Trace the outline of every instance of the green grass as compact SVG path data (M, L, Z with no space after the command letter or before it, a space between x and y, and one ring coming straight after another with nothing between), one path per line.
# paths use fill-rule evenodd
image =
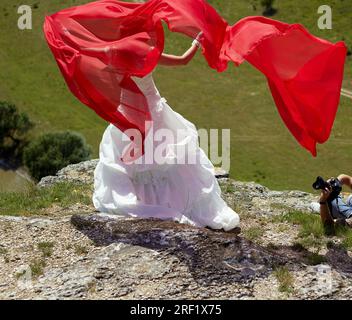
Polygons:
M348 236L345 237L342 244L343 244L343 246L347 249L351 250L352 248L352 232L349 232Z
M43 256L43 258L46 258L52 256L53 252L54 244L53 242L41 242L37 244L38 248L41 252Z
M288 269L287 267L278 267L274 272L274 276L275 276L279 284L279 291L282 292L288 293L292 293L294 289L294 279L292 274Z
M307 261L310 264L315 265L325 261L325 258L319 254L320 250L325 246L327 241L325 235L325 231L320 219L319 215L308 214L304 212L296 211L291 211L279 216L272 218L272 222L287 222L299 226L299 230L297 238L297 242L293 243L293 249L297 251L305 250L303 249L307 248L309 250L306 255Z
M46 265L46 263L44 259L35 259L37 260L33 260L30 264L31 273L33 278L37 278L44 273L44 269Z
M307 238L311 236L315 238L319 239L324 236L324 229L319 216L313 214L309 214L299 211L290 211L290 212L280 215L273 217L274 222L288 222L300 226L299 237L303 238Z
M263 76L247 63L237 68L231 65L226 72L219 74L207 66L203 58L199 53L189 66L173 69L158 67L154 77L159 90L173 108L201 128L231 128L231 176L239 180L247 181L252 180L272 188L310 190L311 183L317 175L334 176L341 172L350 172L352 151L351 145L352 135L349 125L352 118L352 100L342 97L337 117L330 140L324 145L318 148L318 158L313 158L297 144L281 121ZM44 0L28 1L29 5L38 4L33 11L33 30L21 31L16 28L18 18L17 9L22 2L18 0L2 0L0 6L0 99L15 103L21 111L26 111L36 124L33 135L56 130L74 130L82 133L93 148L93 157L97 157L99 144L104 130L107 124L92 111L75 99L67 88L43 37L42 26L45 15L53 13L61 9L88 2L80 0ZM345 40L348 46L352 48L352 31L351 26L352 16L351 3L347 0L330 0L328 4L333 8L333 30L319 30L317 26L317 8L322 4L321 0L300 1L280 0L275 5L279 12L272 18L291 23L299 22L306 26L311 33L332 41ZM210 2L231 24L248 15L262 15L262 9L257 0L257 11L248 0L227 1L219 0L211 0ZM182 53L190 44L191 40L179 35L167 33L166 51L178 54ZM352 58L348 57L344 87L352 90Z
M220 186L223 193L234 193L235 191L235 187L230 183L226 182L224 183L220 183Z
M312 265L316 265L326 262L326 257L320 254L319 255L320 247L318 247L316 251L316 252L307 251L306 253L306 257L308 264ZM296 242L290 247L295 251L300 252L304 252L306 249L304 245L302 244L302 240L301 242ZM329 241L327 241L326 244L328 246ZM320 241L319 245L321 246L322 243Z
M295 245L298 247L301 246L307 248L312 248L316 250L313 255L308 257L314 264L317 264L324 261L324 257L320 256L319 252L322 246L328 246L330 242L325 230L321 222L320 216L298 211L292 211L276 217L272 218L272 222L276 223L279 222L287 222L299 226L298 241ZM336 225L332 235L342 240L342 246L348 250L352 250L352 229L347 226ZM314 263L315 260L318 263Z
M291 208L289 206L279 203L273 203L269 205L271 206L270 207L274 210L284 212L290 211Z
M264 232L263 228L261 227L250 227L249 229L244 231L244 234L246 238L252 241L260 239L263 236Z
M25 215L38 214L41 209L48 208L54 204L63 207L63 208L77 203L89 205L91 202L91 185L80 185L72 183L62 182L47 188L40 188L33 186L26 191L22 192L10 192L0 193L0 215Z
M316 252L309 252L307 256L308 263L311 265L318 265L323 263L327 261L326 257Z
M79 244L75 245L74 249L76 254L79 255L86 255L88 253L88 249L87 247L83 245L82 245Z
M342 238L342 246L347 249L350 250L352 249L352 229L349 227L344 226L340 226L336 228L336 235L341 238Z

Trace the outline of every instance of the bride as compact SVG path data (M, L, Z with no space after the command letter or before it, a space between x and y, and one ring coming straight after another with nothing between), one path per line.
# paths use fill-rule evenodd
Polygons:
M213 229L238 230L239 222L239 215L231 209L221 197L221 191L218 183L214 175L214 167L198 144L198 134L195 126L169 107L165 99L160 96L150 72L145 78L131 77L135 83L145 96L152 119L152 126L153 130L149 130L145 138L146 144L151 143L154 156L158 149L165 145L152 133L165 130L177 138L166 145L165 162L161 163L156 161L146 162L147 152L137 161L128 164L123 159L126 137L124 133L110 123L104 133L100 144L99 161L94 173L94 187L93 202L96 209L104 213L128 215L134 217L167 219L189 224L198 227L208 227ZM200 46L199 36L193 42L191 47L181 56L162 54L158 64L165 66L175 66L186 65L194 56ZM188 157L198 160L194 163L186 163L181 161ZM90 51L109 51L108 47L104 49L90 48L84 49ZM186 154L175 153L180 147L186 149Z
M233 230L239 225L239 216L222 200L219 186L214 176L214 167L199 146L196 127L170 108L155 86L151 73L157 63L168 66L184 65L192 59L201 41L203 48L203 54L209 66L219 72L225 71L230 61L238 66L247 61L266 76L270 90L282 119L296 140L316 157L316 143L324 143L329 137L338 107L347 49L343 42L333 43L313 36L301 24L289 24L259 16L245 17L231 26L206 0L150 0L143 3L101 0L62 10L45 18L44 29L45 37L70 91L84 104L110 123L103 136L100 147L100 160L94 174L95 184L93 199L95 207L102 212L173 220L198 226L216 229ZM205 34L181 57L160 54L164 47L163 21L171 31L193 38L198 30ZM132 139L129 130L139 131L144 144ZM160 152L162 148L165 161L160 161ZM185 158L194 158L198 161L184 162ZM161 143L163 136L174 138ZM188 152L173 152L182 149ZM152 152L154 161L149 161ZM129 156L137 159L131 162ZM129 151L132 145L133 156Z

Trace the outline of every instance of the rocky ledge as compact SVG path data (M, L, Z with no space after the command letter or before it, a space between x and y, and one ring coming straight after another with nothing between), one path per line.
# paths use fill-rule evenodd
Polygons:
M84 213L79 206L69 212L63 207L61 215L29 217L14 217L0 216L0 299L202 299L327 299L350 298L352 291L352 260L350 252L342 249L338 244L331 243L324 255L324 262L312 264L309 258L312 254L307 249L293 245L298 235L298 228L284 223L277 225L269 218L293 210L303 210L308 212L315 196L301 191L272 191L258 184L237 182L222 176L221 183L226 201L240 213L242 220L242 233L238 235L154 219L138 219L98 213L91 207L85 207ZM55 176L43 178L39 185L44 188L60 181L69 181L92 184L96 160L66 167ZM248 232L254 226L260 226L262 232L260 241L250 239Z

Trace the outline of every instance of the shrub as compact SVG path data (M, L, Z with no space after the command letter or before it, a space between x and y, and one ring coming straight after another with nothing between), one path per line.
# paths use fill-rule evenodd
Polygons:
M261 5L262 5L264 9L263 14L266 16L270 16L274 15L277 11L277 10L273 8L273 3L274 5L275 0L261 0Z
M0 102L0 157L3 158L8 158L8 157L21 159L23 150L25 146L28 142L26 136L28 132L34 125L30 120L27 114L23 113L19 113L15 105L11 104L7 102Z
M265 9L269 9L272 8L274 1L275 0L261 0L261 4Z
M29 171L34 178L38 180L45 176L51 175L55 175L57 171L65 167L70 164L78 163L89 159L91 152L91 148L86 143L84 138L79 134L74 132L66 131L67 132L49 133L41 136L30 143L24 150L24 164L28 167Z

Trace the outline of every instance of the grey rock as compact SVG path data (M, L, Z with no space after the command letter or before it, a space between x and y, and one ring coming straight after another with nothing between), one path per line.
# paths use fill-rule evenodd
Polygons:
M94 171L100 159L93 159L95 160L90 160L76 164L70 165L58 171L55 176L51 176L43 177L38 184L39 187L47 187L59 182L64 182L64 181L77 183L92 184L94 177ZM229 178L229 172L221 168L217 167L215 169L215 176L219 179L225 179Z
M53 220L45 218L30 218L32 219L28 219L28 221L26 225L30 228L36 228L43 229L47 227L49 225L55 223Z
M276 246L260 245L247 240L244 236L185 225L174 222L155 219L141 219L93 212L92 208L83 208L78 205L69 208L68 215L32 218L28 217L0 217L0 242L4 252L0 257L4 272L0 273L0 298L29 299L227 299L251 299L259 297L281 297L273 270L278 266L286 265L294 277L294 290L289 297L304 299L334 299L350 297L352 289L352 273L350 252L341 249L340 241L333 239L325 254L326 265L310 266L300 253L292 251L289 247L294 241L294 235L290 238L283 231L270 233L276 228L266 229L263 238ZM273 191L255 182L240 182L229 179L226 173L217 173L220 183L226 187L223 196L229 204L237 207L248 220L243 219L243 223L257 223L256 218L268 215L279 215L292 210L310 211L310 205L317 197L302 191ZM45 187L63 181L92 184L94 171L98 160L91 160L79 164L71 165L59 171L55 176L43 178L38 185ZM30 281L25 277L16 278L17 267L44 258L37 248L38 242L56 242L54 255L45 258L46 263L42 275ZM23 287L18 286L22 280Z
M206 229L193 227L173 222L154 219L114 219L110 217L91 214L93 215L73 215L71 220L73 225L96 243L110 248L112 244L119 247L120 259L116 262L115 276L124 279L137 279L140 284L142 280L151 281L169 279L168 281L177 281L177 286L171 285L171 289L163 289L163 297L178 294L183 286L185 277L184 272L190 276L201 286L207 286L216 291L219 285L227 285L234 282L246 281L256 275L262 276L270 270L273 265L283 263L282 258L274 255L268 251L246 240L235 235L223 232L216 232ZM123 254L129 257L124 269L117 267L125 261ZM179 263L175 265L175 257ZM186 269L181 268L186 265ZM168 276L172 273L172 277Z
M230 183L233 188L233 192L228 196L227 200L240 205L242 209L254 214L271 215L282 214L291 210L295 210L309 212L314 212L311 206L312 202L317 201L317 197L310 193L299 191L272 191L267 188L266 187L253 182L239 182L230 180ZM225 184L229 182L220 182ZM224 195L226 199L226 192Z
M9 216L0 216L0 221L16 222L14 223L19 222L25 221L28 219L25 217Z
M38 184L39 187L47 187L59 182L72 182L77 183L92 184L94 176L93 174L97 164L99 160L95 159L75 164L70 165L58 171L55 176L51 176L43 177Z
M80 298L85 296L89 288L94 282L94 278L91 274L91 270L82 268L78 265L69 268L69 270L63 270L59 268L53 269L49 272L40 277L39 283L35 285L34 289L38 292L40 292L40 296L47 299L55 299L76 298Z

